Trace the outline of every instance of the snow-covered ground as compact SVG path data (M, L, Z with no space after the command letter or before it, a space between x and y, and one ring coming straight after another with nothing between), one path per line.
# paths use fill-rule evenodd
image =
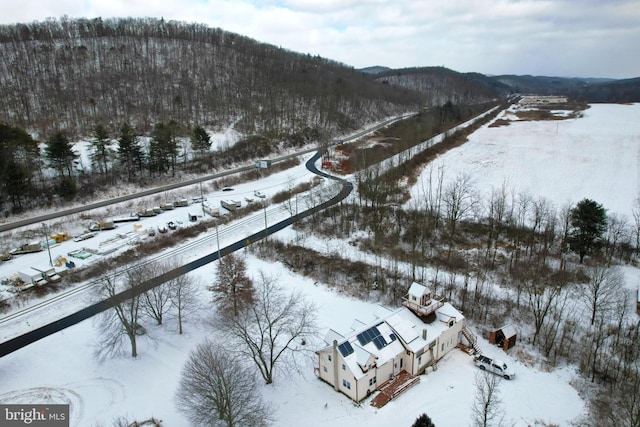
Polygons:
M166 426L188 426L187 421L174 408L173 399L181 369L191 349L209 335L211 327L204 322L192 319L182 336L176 333L174 322L170 320L162 327L155 327L146 321L145 326L153 340L143 338L136 361L125 356L100 363L92 356L97 338L93 320L88 320L0 359L0 401L4 403L72 403L72 426L92 426L99 422L106 423L119 416L142 420L153 416L162 420ZM358 406L315 377L310 363L302 376L276 376L273 386L258 384L256 391L274 406L277 426L315 426L338 425L369 426L410 425L422 412L427 412L437 426L467 426L474 397L474 376L478 371L468 355L455 349L439 366L438 370L422 377L419 384L381 409L369 406L367 400ZM568 369L549 373L522 365L481 339L480 345L485 353L500 357L515 367L518 376L514 381L502 381L501 395L508 418L519 426L531 425L537 420L556 423L565 426L583 411L583 403L569 383L574 374ZM291 274L280 264L268 263L249 256L247 260L254 277L261 271L278 278L287 287L299 289L319 306L320 329L346 330L356 317L365 321L372 318L376 305L341 296L306 278ZM213 277L214 266L207 266L197 271L199 277Z
M444 167L445 184L462 174L467 174L472 177L476 190L486 198L493 188L499 189L504 183L509 192L528 194L535 198L544 197L559 208L569 203L575 204L584 198L590 198L603 205L608 212L626 216L631 220L634 201L639 195L640 187L640 104L594 104L584 112L584 117L555 121L511 121L508 126L492 127L484 126L469 137L469 141L459 148L448 152L432 163L432 168ZM419 197L425 185L417 184L412 191L413 197ZM514 115L505 111L500 118L514 120ZM419 181L426 182L428 171L427 167Z
M94 321L88 320L0 359L0 403L71 403L71 426L109 425L114 418L123 416L140 421L155 416L167 426L188 426L187 420L175 408L173 399L181 369L192 348L214 332L203 311L193 316L184 335L179 335L171 319L161 328L145 322L149 337L142 338L137 360L125 356L100 362L93 357L97 335ZM586 197L595 199L611 211L629 215L638 190L638 161L640 125L637 121L640 105L593 105L584 118L555 122L515 122L506 127L490 128L484 127L472 135L469 142L438 159L446 165L446 177L455 177L461 170L473 175L479 189L498 187L506 178L510 188L546 197L558 205ZM437 370L421 377L420 383L381 409L370 407L367 401L357 405L314 377L311 361L302 375L276 376L274 385L257 384L256 391L273 404L277 426L331 426L335 425L370 426L410 425L425 411L438 427L469 426L474 395L474 376L478 371L469 356L455 349L439 365ZM485 353L500 357L516 368L516 380L502 382L501 395L508 425L525 426L546 423L568 426L585 412L585 405L571 384L577 376L569 367L548 372L539 369L535 363L526 366L480 338L479 345ZM366 321L371 318L375 304L346 297L306 278L291 273L279 263L268 263L247 255L250 276L257 278L261 271L277 278L282 285L300 290L318 305L321 330L347 330L355 318ZM236 186L233 193L243 197L258 189L269 195L290 181L310 179L300 167L261 182ZM175 219L186 223L186 210L195 211L191 207L178 209L141 221L144 229L166 224L171 215L181 215ZM35 255L25 255L2 265L0 276L9 275L8 265L15 269L22 258L27 265L48 263L46 251ZM212 264L191 273L201 278L203 289L212 279L215 269ZM222 245L236 240L241 233L263 225L246 224L230 233L229 241L220 240ZM82 244L98 244L109 236L106 231ZM51 250L67 254L73 244L67 242ZM216 250L215 240L209 240L200 252ZM26 326L24 322L18 326L0 325L3 336L7 330ZM285 239L294 238L294 231L284 230L279 237ZM226 198L225 194L207 193L207 199ZM121 233L134 225L129 223L113 232ZM209 296L203 291L203 302L208 303Z

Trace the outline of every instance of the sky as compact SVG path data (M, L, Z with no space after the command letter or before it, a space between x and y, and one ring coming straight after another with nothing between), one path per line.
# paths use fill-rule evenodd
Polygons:
M636 0L311 0L24 0L0 0L0 23L6 24L42 21L50 17L59 18L66 15L71 18L150 17L205 24L298 52L321 56L358 68L379 65L395 68L430 66L443 66L462 72L480 72L486 74L525 74L570 77L632 78L640 76L640 56L637 50L640 39L640 2Z

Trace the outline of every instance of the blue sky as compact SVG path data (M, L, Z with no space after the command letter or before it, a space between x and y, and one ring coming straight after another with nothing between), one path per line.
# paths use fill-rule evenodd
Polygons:
M487 74L526 74L571 77L600 77L627 78L640 76L640 1L636 0L152 0L0 0L0 23L43 21L49 17L154 17L180 21L204 23L298 52L326 57L358 68L375 65L397 68L417 66L445 66L461 72L475 71Z

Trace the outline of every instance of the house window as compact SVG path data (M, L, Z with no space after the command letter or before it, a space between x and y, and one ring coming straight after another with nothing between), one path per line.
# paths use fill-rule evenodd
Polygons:
M419 365L423 362L421 362L422 357L420 357L422 356L418 357L418 363Z
M323 369L325 373L328 372L327 367L325 366L323 366Z
M442 343L441 346L441 351L444 351L444 343Z
M344 378L343 380L343 386L348 389L352 388L351 387L350 382L345 380Z
M369 386L372 386L373 384L373 378L370 378L369 381Z
M342 364L342 369L345 370L346 370L346 365L344 364Z
M373 378L373 383L376 384L377 382L377 378L375 375Z
M331 361L332 361L332 359L331 355L328 355L328 360Z

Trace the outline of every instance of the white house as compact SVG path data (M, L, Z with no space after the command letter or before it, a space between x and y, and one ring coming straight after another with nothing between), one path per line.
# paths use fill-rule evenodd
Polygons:
M414 282L403 301L403 307L393 310L381 307L374 313L375 321L366 323L356 320L347 334L342 334L330 329L324 340L327 346L317 351L318 359L318 377L355 401L360 401L389 382L403 370L413 376L423 373L427 367L433 364L458 345L463 338L464 316L450 304L432 296L429 288Z

